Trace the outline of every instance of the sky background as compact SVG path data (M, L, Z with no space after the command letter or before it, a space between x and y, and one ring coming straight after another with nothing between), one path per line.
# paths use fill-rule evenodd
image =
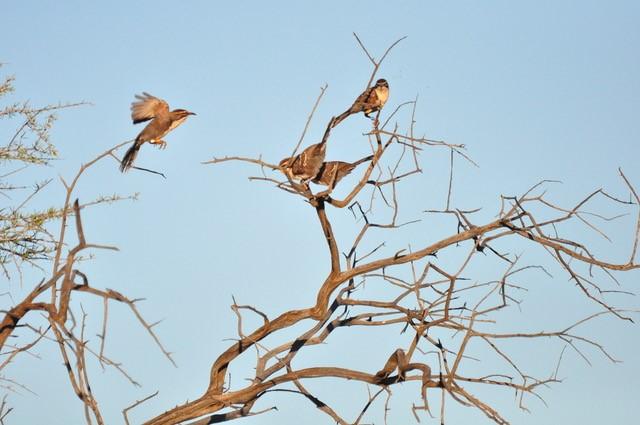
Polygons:
M632 1L444 2L427 1L383 2L223 2L129 1L6 2L0 24L2 75L16 75L14 99L27 99L34 105L87 100L91 105L61 112L52 136L62 156L50 169L22 172L21 179L74 175L80 164L141 131L130 123L129 106L134 94L146 91L198 114L166 137L169 146L163 151L144 145L136 165L163 171L168 179L141 172L120 173L116 162L109 159L95 166L79 183L77 195L84 202L102 195L139 193L139 199L86 210L82 218L90 242L120 246L120 252L95 251L95 258L82 266L95 287L116 289L133 298L147 298L139 307L149 321L164 319L156 330L180 367L172 368L127 309L113 305L106 351L144 385L134 389L115 373L94 368L92 386L109 424L122 423L121 409L158 389L160 395L132 412L136 424L205 391L210 365L236 335L230 296L272 315L311 305L328 269L326 246L312 210L299 198L246 178L260 171L247 164L200 165L203 160L226 155L261 156L273 163L290 154L322 85L329 84L304 143L318 142L328 119L348 107L365 86L372 68L351 34L356 31L375 57L401 36L409 36L393 50L378 73L389 81L391 96L383 117L401 103L418 97L416 133L466 146L478 169L457 159L452 206L463 209L483 207L477 222L490 221L500 208L499 194L517 195L544 178L563 182L548 186L550 199L568 207L600 186L625 199L628 195L616 171L620 166L633 183L640 186L640 54L640 3ZM603 319L584 327L584 334L603 342L623 364L613 364L589 348L590 367L574 351L565 353L560 374L565 381L542 392L548 406L530 397L530 415L519 410L512 392L489 390L486 398L515 424L631 424L637 422L640 328L619 320ZM3 372L38 393L10 394L11 424L83 424L82 407L69 386L56 346L44 343L36 351L40 358L24 357ZM444 207L448 177L448 151L434 148L422 152L424 173L402 186L400 221L421 219L420 224L395 233L375 232L367 247L386 241L385 255L407 246L420 247L456 230L454 223L423 214L424 209ZM549 263L553 279L532 273L521 281L529 290L522 306L500 316L506 325L541 331L561 327L598 309L581 297L562 271L529 244L512 247L529 263ZM364 332L356 338L350 328L301 359L299 365L340 361L372 373L406 337L394 332ZM569 228L577 239L594 246L596 253L613 262L627 261L636 210L599 205L608 216L620 211L632 214L614 223L600 223L615 239L611 244L583 226ZM278 405L281 410L242 421L255 424L286 423L326 424L331 420L300 397L285 395L261 401L261 406ZM360 116L350 118L333 133L327 157L352 161L368 154L367 121ZM563 346L549 340L507 347L533 371L549 375ZM365 385L332 381L308 383L340 406L367 401ZM415 423L409 408L419 393L417 384L395 386L389 424ZM347 210L328 211L344 250L360 225ZM450 403L446 423L490 423L479 411ZM32 202L32 208L62 204L62 184L56 182ZM95 333L99 333L102 303L81 299ZM23 288L16 278L4 283L16 298L41 277L28 270ZM478 280L498 275L489 259L474 269ZM624 289L638 292L638 272L619 277ZM233 374L236 385L252 373L250 359ZM609 298L627 308L639 308L638 298ZM374 405L369 422L381 423L382 403ZM398 115L398 123L406 127L409 110ZM438 423L439 419L422 416L423 423ZM453 269L456 256L441 263ZM489 355L479 365L491 367Z

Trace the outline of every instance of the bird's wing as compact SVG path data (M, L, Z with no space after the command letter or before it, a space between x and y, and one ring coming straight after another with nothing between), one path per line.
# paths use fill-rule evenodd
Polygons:
M355 101L352 107L352 112L361 112L365 106L366 105L370 102L370 98L373 92L374 93L375 92L373 87L371 87L367 89L362 93L361 93Z
M366 99L364 102L367 106L368 107L379 107L380 105L380 100L378 96L378 92L377 92L375 87L371 88L370 88Z
M160 114L167 113L169 112L169 107L166 101L151 95L145 92L142 93L144 94L135 96L137 100L131 104L131 117L134 124L137 124L151 119Z

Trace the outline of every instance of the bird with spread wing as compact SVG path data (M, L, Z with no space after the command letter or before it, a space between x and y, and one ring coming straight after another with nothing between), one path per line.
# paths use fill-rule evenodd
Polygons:
M126 153L121 162L120 171L125 172L131 168L141 146L146 142L156 145L161 149L166 148L166 143L162 138L171 131L183 123L189 115L196 115L195 113L182 109L169 110L169 106L166 101L143 92L143 94L134 96L138 99L131 104L131 117L134 124L151 120L141 132L137 136L133 144Z

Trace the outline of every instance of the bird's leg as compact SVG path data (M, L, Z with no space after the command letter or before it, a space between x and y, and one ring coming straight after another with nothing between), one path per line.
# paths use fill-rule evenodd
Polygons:
M290 167L285 165L286 166L281 166L281 170L285 175L288 179L288 180L292 181L294 178L292 171Z
M309 184L311 180L311 178L307 178L309 179L301 179L301 181L303 192L310 192L310 189Z
M149 142L154 145L157 145L158 149L164 150L166 147L167 143L163 140L154 140Z
M381 110L382 109L378 109L377 112L376 116L373 119L373 124L376 129L378 128L379 124L379 118Z

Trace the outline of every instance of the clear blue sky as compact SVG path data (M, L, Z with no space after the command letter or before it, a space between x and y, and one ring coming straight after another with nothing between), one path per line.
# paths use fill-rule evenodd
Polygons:
M226 2L157 0L132 2L6 2L0 22L2 72L16 75L17 97L38 104L85 100L93 105L62 112L53 134L62 158L46 174L71 176L82 162L138 133L128 117L133 94L147 91L199 114L167 137L166 151L143 146L138 165L164 171L166 180L139 171L121 175L114 161L105 161L81 181L78 194L85 202L102 194L140 194L139 200L96 208L84 214L86 234L92 242L120 246L120 253L100 252L82 267L96 287L117 289L133 297L146 297L140 309L149 320L165 319L156 329L180 366L174 370L124 308L112 307L107 352L144 385L134 389L112 371L94 370L92 387L110 424L121 423L121 408L159 389L160 395L133 412L137 423L174 405L199 396L206 387L210 364L236 334L230 298L258 306L270 315L310 305L327 269L325 244L312 210L303 201L247 177L260 172L245 164L200 165L215 155L260 155L274 163L292 151L321 85L329 85L306 142L318 140L328 117L345 109L365 85L371 69L351 34L356 31L376 57L399 36L409 36L390 55L379 73L391 83L391 108L418 95L417 133L465 145L480 169L456 162L453 205L459 208L484 207L482 218L488 220L499 210L499 194L515 195L544 178L564 181L550 188L552 199L567 205L601 186L625 197L616 169L621 166L631 180L640 186L640 24L640 3L634 1L442 2L429 1L381 2ZM614 365L590 349L591 368L573 352L566 353L561 371L565 382L542 392L549 406L530 398L531 415L518 411L511 392L488 392L489 399L515 424L632 424L637 422L640 328L620 321L604 320L586 327L584 333L603 341L623 364ZM39 394L10 395L12 424L83 424L81 405L72 392L53 344L39 346L40 359L23 357L4 372ZM555 269L552 281L533 274L524 281L532 293L521 314L514 308L507 321L550 331L550 317L557 315L557 327L596 308L581 300L561 270ZM420 211L442 207L447 183L448 152L435 149L422 153L426 171L405 189L400 221L428 218ZM287 394L277 403L281 411L250 419L246 423L326 424L330 421L307 402ZM610 244L584 228L575 227L582 241L597 245L597 252L609 259L623 259L629 249L633 219L609 228L617 243ZM352 160L367 153L367 143L357 135L366 130L364 120L352 118L341 130L328 155ZM406 384L394 390L390 424L413 423L410 407L417 399L417 387ZM338 335L323 352L368 359L371 343L399 337L392 332L349 347L350 340ZM559 351L559 345L542 343L511 349L535 370L551 372L554 362L538 365L537 359ZM484 415L452 404L447 423L484 423ZM340 382L329 387L347 403L367 397L363 387ZM330 211L346 244L355 226L348 211ZM35 201L34 206L62 203L62 189L57 183ZM83 300L98 334L102 304ZM406 244L380 232L370 245L387 240L390 253ZM437 230L422 222L424 234L409 233L413 245ZM233 376L235 384L251 374L250 358ZM637 273L620 279L627 290L638 291ZM361 362L362 370L375 371L378 363ZM623 306L638 308L638 300L620 300ZM4 284L20 295L18 281ZM312 384L326 392L329 381ZM381 404L371 420L380 423Z

